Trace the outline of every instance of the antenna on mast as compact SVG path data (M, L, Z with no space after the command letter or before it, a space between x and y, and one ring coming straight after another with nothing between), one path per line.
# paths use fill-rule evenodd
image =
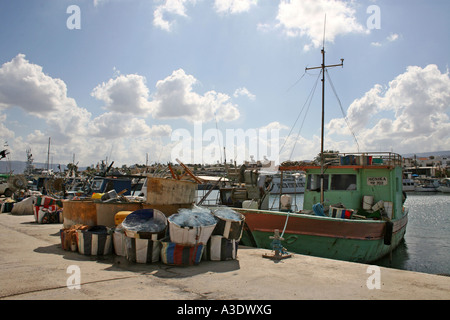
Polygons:
M323 41L323 47L324 49L325 41L325 36L326 32L325 34L326 28L326 15L325 13L324 22L324 26Z

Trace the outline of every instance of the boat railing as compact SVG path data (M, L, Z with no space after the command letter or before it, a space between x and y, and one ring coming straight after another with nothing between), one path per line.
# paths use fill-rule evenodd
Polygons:
M326 158L330 159L330 162L324 161L329 165L360 165L387 166L395 166L402 165L402 157L398 154L391 152L366 152L364 153L342 153L324 154ZM331 160L330 156L332 156Z
M402 166L402 157L398 154L391 152L364 152L362 153L324 153L324 166L330 167L333 166L352 166L356 168L373 167L391 167ZM320 163L315 162L309 163L301 162L297 164L291 161L288 165L281 165L279 169L283 171L304 170L310 168L320 167Z

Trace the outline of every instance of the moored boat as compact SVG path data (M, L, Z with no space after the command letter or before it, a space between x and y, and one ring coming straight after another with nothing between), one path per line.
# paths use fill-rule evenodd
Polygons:
M403 191L408 192L415 191L415 182L413 178L412 180L412 173L408 172L404 172L403 177L402 184L403 182Z
M248 228L242 240L242 244L271 249L272 243L271 237L277 228L285 239L282 243L286 250L290 252L343 260L361 262L372 262L387 254L399 244L405 234L408 217L407 211L403 206L401 156L391 153L375 155L384 162L367 165L349 165L333 164L328 166L324 178L324 203L320 204L320 166L301 167L307 173L307 186L305 191L303 209L297 212L280 212L239 208L234 209L245 216ZM299 167L279 167L284 171L299 170ZM370 157L365 153L362 157Z
M416 180L415 192L438 192L437 188L439 187L439 182L437 179L429 178L420 178Z
M408 218L408 211L403 205L405 199L402 184L402 156L391 152L377 153L332 154L330 158L324 150L324 90L326 68L343 66L343 58L340 64L325 65L325 48L321 51L323 59L320 67L305 68L306 70L321 69L322 81L322 107L321 148L319 165L313 164L279 167L280 172L306 171L306 186L302 210L295 212L291 210L273 211L244 207L234 209L245 216L246 225L241 244L272 249L279 255L280 251L311 255L341 260L369 263L377 260L395 249L405 235ZM280 250L280 243L284 249Z
M450 178L446 178L442 180L439 187L435 190L446 193L450 193Z

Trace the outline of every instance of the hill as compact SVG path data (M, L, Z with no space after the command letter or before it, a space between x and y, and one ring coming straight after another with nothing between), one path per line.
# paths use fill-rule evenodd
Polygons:
M12 170L14 174L22 174L24 171L26 167L26 162L24 161L5 161L5 159L4 159L0 161L0 173L9 173L10 170ZM33 165L37 168L46 168L48 164L44 163L33 163ZM53 164L50 168L51 170L52 168L54 172L59 172L60 170L57 164ZM61 171L63 171L66 169L66 165L61 165Z
M414 156L419 157L426 157L435 156L433 157L440 156L440 157L445 156L450 157L450 151L434 151L436 152L432 152L414 153L402 154L402 157L407 158L413 158Z

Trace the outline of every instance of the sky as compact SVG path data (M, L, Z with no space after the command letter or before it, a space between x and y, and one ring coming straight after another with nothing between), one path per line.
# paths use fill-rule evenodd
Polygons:
M326 65L344 65L327 68L325 75L325 149L343 152L395 152L400 154L448 150L450 146L450 92L449 61L450 1L444 0L146 0L0 0L0 143L10 151L9 160L26 160L26 150L30 148L35 162L46 162L50 143L50 161L52 165L72 163L73 159L80 166L92 166L103 160L114 161L115 166L174 162L178 159L185 163L217 163L267 159L277 162L313 159L320 152L321 134L321 69L305 70L322 64L321 49L325 48Z

